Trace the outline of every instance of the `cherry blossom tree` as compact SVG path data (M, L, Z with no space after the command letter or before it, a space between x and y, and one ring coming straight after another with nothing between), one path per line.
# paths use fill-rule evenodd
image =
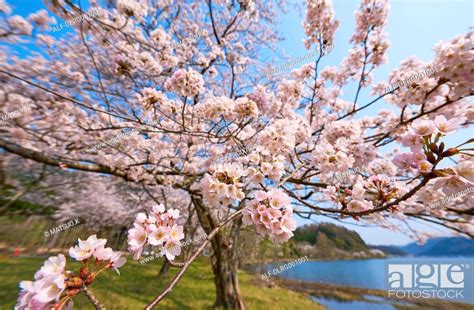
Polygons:
M308 0L303 24L306 36L304 41L306 49L320 51L315 59L288 74L266 76L262 73L269 66L258 56L269 50L277 52L278 33L273 30L279 8L284 8L283 1L205 1L201 3L147 0L92 1L79 5L67 0L45 1L48 8L25 17L15 15L5 1L0 1L0 37L9 44L1 49L0 85L1 111L6 114L29 106L0 124L0 147L6 152L47 165L104 175L146 188L162 188L176 191L183 209L191 205L207 238L184 262L171 261L179 254L176 245L184 233L173 221L179 216L171 209L164 210L159 201L150 209L130 220L129 245L137 257L145 243L159 246L172 265L180 269L171 282L146 308L152 309L167 295L206 246L212 247L211 265L215 276L216 296L215 307L245 308L239 289L236 267L240 225L252 225L257 233L279 243L291 238L296 227L295 216L347 218L417 235L402 223L413 219L445 227L455 233L474 237L473 207L474 193L458 196L447 204L429 208L429 203L474 186L473 138L455 146L449 140L457 130L471 125L474 118L472 73L474 68L473 31L436 44L434 60L426 63L414 57L407 59L381 83L374 83L372 72L387 62L388 39L385 30L389 8L388 0L362 0L355 17L356 28L350 40L352 46L339 67L320 67L327 50L338 50L334 40L339 23L329 0ZM51 28L57 22L53 15L64 20L75 20L64 34L53 36ZM354 100L342 100L344 89L356 86ZM21 57L16 51L27 48L30 43L40 50ZM360 93L369 90L374 100L360 103ZM376 116L361 115L367 108L379 105ZM409 79L409 88L397 86L386 92L387 87ZM418 79L411 78L430 68L435 73ZM222 158L237 149L245 150L221 162ZM335 182L334 175L346 175ZM102 189L103 196L114 194ZM121 208L114 202L112 210Z

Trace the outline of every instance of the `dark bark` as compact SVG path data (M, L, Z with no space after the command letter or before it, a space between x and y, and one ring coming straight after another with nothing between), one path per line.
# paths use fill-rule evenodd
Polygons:
M123 237L124 237L127 230L127 228L125 227L120 227L116 234L115 242L115 246L114 248L115 250L119 250L122 248L123 242Z
M211 262L214 276L216 291L216 299L213 308L236 309L245 309L238 282L237 269L237 259L236 247L238 235L238 230L240 219L237 223L233 223L231 227L223 229L217 233L211 242L212 248ZM201 199L193 197L193 202L200 222L207 235L218 225L217 219L212 215L210 211L203 203Z
M6 174L4 168L4 159L3 155L1 156L0 157L0 189L4 190L3 189L4 185L5 187Z
M164 277L168 272L170 268L170 265L166 259L164 260L162 265L158 276L160 277Z
M233 239L235 224L230 231L224 231L221 238L216 238L212 243L212 250L213 248L211 259L212 266L215 277L216 293L216 300L213 308L218 308L245 309L239 287L237 272L237 250L236 243L237 239Z

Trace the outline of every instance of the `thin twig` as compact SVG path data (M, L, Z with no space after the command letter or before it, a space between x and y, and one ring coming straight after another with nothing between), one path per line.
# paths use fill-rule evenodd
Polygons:
M91 303L94 305L95 309L100 310L106 310L106 307L97 300L97 299L89 289L85 286L82 289L82 291Z

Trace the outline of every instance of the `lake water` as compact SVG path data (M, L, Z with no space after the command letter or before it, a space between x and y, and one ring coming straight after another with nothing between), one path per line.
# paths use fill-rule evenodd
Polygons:
M393 263L417 264L424 263L445 263L468 264L470 269L465 275L471 278L474 266L474 258L462 257L394 257L395 258L375 259L347 260L319 261L308 261L280 273L276 276L292 279L316 282L328 283L353 287L387 290L387 273L386 264ZM464 299L460 300L461 302L474 303L474 290L471 285L474 279L464 279L466 286L469 282L469 286L464 288ZM355 302L344 305L349 309L367 309L366 303L362 302ZM272 263L260 267L263 272L271 270L285 264L283 263ZM314 297L319 302L326 305L331 309L345 309L345 307L334 307L329 304L332 302L338 302ZM394 309L380 303L380 307L370 307L370 309Z

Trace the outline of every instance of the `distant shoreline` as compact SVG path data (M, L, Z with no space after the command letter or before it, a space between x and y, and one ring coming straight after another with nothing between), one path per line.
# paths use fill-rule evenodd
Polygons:
M392 298L388 298L385 290L362 288L331 284L332 283L313 282L297 280L292 280L280 277L273 280L276 284L296 292L307 294L313 297L333 299L340 302L362 301L367 302L374 302L367 298L367 295L383 298L386 302L385 304L389 304L399 302L407 302L420 307L412 309L450 309L465 310L472 309L472 304L455 301L450 301L439 299L432 299Z

